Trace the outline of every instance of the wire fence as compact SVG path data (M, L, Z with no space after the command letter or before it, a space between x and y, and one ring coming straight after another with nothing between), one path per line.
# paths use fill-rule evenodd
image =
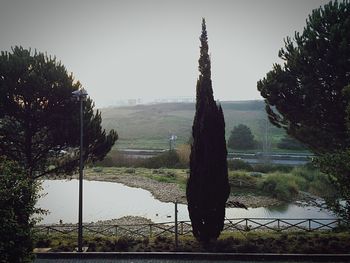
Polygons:
M305 231L328 230L332 230L344 223L341 219L327 218L313 218L309 219L285 218L236 218L232 219L225 219L223 232L246 231L275 231L279 232L286 231ZM193 233L192 231L191 221L178 221L177 223L173 222L168 222L145 224L126 224L122 225L114 224L84 224L83 227L84 234L101 235L108 236L125 237L149 238L153 237L170 235L181 236ZM38 225L34 227L34 232L49 235L54 233L67 234L76 234L78 231L78 224L56 224L54 225Z

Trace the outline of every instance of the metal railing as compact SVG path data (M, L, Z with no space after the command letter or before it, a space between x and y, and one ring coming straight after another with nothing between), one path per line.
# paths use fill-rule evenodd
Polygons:
M286 218L236 218L232 219L225 219L223 232L244 231L255 231L259 230L268 231L275 231L279 232L296 230L301 231L332 230L337 227L342 223L342 219L324 218L312 218L308 219ZM142 238L169 235L175 235L175 222L161 222L163 223L139 224L112 225L108 224L83 224L84 234L88 234L110 236L120 237L127 236ZM38 225L34 227L34 232L39 233L43 233L49 235L53 233L69 234L73 234L77 233L78 227L76 224L62 224L60 225ZM191 234L192 230L191 221L177 221L177 236Z

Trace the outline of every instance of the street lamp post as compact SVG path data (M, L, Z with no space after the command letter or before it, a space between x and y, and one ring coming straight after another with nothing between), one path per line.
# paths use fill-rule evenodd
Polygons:
M78 252L82 252L83 231L82 227L83 209L83 170L84 166L83 159L83 103L86 99L87 95L88 95L85 89L82 88L73 92L72 93L73 97L77 98L77 99L80 103L80 149L79 156L80 154L79 173L79 204L78 211L79 209L78 216Z

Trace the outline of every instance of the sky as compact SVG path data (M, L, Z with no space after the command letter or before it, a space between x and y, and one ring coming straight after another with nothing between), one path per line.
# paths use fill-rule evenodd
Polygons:
M209 47L212 63L212 76L214 95L219 101L261 99L256 87L257 81L262 78L271 70L274 63L282 63L277 54L287 36L294 36L295 31L301 32L306 23L307 16L316 8L329 2L320 0L94 0L0 0L0 50L9 51L14 46L18 45L55 56L82 84L98 107L114 106L121 101L132 99L140 99L144 102L165 98L194 98L197 78L201 27L202 17L206 18Z

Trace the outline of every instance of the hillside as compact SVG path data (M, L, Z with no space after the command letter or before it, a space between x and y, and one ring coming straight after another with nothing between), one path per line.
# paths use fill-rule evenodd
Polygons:
M168 147L168 139L170 134L174 134L178 137L177 144L185 143L190 137L195 107L195 103L165 103L161 104L156 104L105 108L101 109L104 129L116 129L119 135L119 139L117 145L118 148L159 148L164 149ZM239 124L244 124L250 127L257 140L261 141L265 136L266 132L266 115L263 101L238 101L234 102L221 102L225 116L226 128L226 136L228 137L233 127ZM284 131L276 128L269 124L268 129L269 136L273 145L284 135Z

